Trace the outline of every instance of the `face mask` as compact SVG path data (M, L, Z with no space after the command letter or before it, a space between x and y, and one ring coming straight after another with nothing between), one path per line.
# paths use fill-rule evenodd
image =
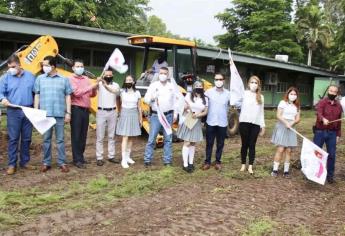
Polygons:
M77 67L75 68L74 69L74 73L77 75L82 75L84 72L84 67Z
M162 83L163 82L167 80L167 75L163 74L159 74L159 79Z
M196 88L195 87L194 92L199 94L203 94L204 91L203 88Z
M188 85L192 85L193 83L193 81L191 80L186 80L186 84Z
M215 81L215 85L218 89L219 88L223 87L224 82L219 80Z
M297 97L297 95L293 95L291 94L287 97L290 99L288 100L292 102L296 101Z
M113 76L107 76L103 78L105 79L104 80L108 83L112 82L113 80Z
M134 83L126 83L125 82L124 87L128 89L132 88L133 84Z
M258 85L254 83L250 83L249 86L249 87L252 92L256 92L258 88Z
M43 69L44 73L48 74L49 73L52 71L52 67L50 66L43 66Z
M328 98L333 101L337 96L338 95L329 94L328 92Z
M16 68L9 68L8 71L8 73L12 75L13 76L17 75L18 73L18 69Z

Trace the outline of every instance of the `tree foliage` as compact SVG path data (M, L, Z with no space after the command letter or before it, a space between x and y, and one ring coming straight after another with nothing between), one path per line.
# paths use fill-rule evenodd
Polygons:
M227 33L214 37L221 47L229 47L235 50L272 57L277 54L288 54L293 61L301 61L303 57L301 46L297 42L295 25L291 23L292 0L232 0L233 7L225 10L224 12L217 15L216 18L222 22L223 26L227 29Z

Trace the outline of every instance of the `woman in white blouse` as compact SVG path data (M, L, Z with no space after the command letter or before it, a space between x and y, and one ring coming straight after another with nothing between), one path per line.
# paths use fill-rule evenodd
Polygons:
M189 173L194 172L194 163L193 165L195 150L195 146L197 142L201 142L203 139L201 118L207 115L208 109L208 100L204 93L203 82L197 80L193 85L193 89L191 93L186 93L185 100L186 104L185 106L185 110L192 113L193 119L197 119L196 123L192 128L188 127L184 122L179 127L177 133L177 137L184 140L184 144L182 148L183 166L183 170Z
M248 89L244 93L239 120L240 121L239 128L242 143L241 150L241 159L242 165L240 171L245 171L246 167L246 161L248 152L249 150L249 161L248 172L253 175L253 166L255 159L255 149L258 136L263 136L265 131L264 110L264 98L261 92L261 84L260 79L256 76L251 76L248 82Z
M141 97L140 92L136 90L135 86L135 82L132 76L128 75L126 78L122 89L120 94L121 100L121 111L117 125L116 130L116 134L122 136L122 159L121 164L123 168L127 168L130 166L127 164L135 164L134 160L130 157L132 146L132 137L139 136L141 135L142 117L142 112L140 102Z
M278 175L280 160L285 152L284 173L284 177L289 177L289 169L292 149L297 146L297 135L290 128L299 123L300 119L300 104L298 90L294 87L290 87L285 94L283 100L279 102L277 113L277 117L278 121L273 132L272 138L271 142L277 146L277 150L275 154L273 165L273 170L271 175L275 177Z

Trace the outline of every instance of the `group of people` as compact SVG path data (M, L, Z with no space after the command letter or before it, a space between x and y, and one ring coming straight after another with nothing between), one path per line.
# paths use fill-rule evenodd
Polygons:
M41 171L45 172L51 169L52 154L51 150L53 128L56 137L58 165L62 172L69 172L66 160L64 137L64 125L70 122L73 163L77 168L85 168L86 161L84 155L89 123L90 99L98 94L98 110L96 116L96 162L98 166L104 165L103 141L107 130L108 146L108 162L113 163L120 163L115 157L115 135L122 136L121 153L121 167L126 168L135 163L131 156L133 137L140 136L142 123L141 96L135 85L133 76L127 75L121 89L113 80L113 70L106 70L93 84L84 73L84 63L78 59L74 61L73 72L69 79L58 74L56 58L49 56L45 57L42 65L43 73L36 78L29 72L21 69L19 58L12 55L8 61L8 71L0 81L0 96L1 104L7 107L8 151L8 175L16 173L18 153L20 158L19 163L21 168L31 169L29 149L33 127L20 108L11 105L27 106L47 110L47 116L56 118L56 124L43 135L43 158ZM201 169L208 170L213 166L217 171L222 169L221 161L225 139L227 135L228 115L230 100L230 91L224 88L224 76L218 72L214 77L214 87L205 91L203 82L197 79L185 95L184 115L190 115L195 122L192 127L181 121L177 131L177 137L184 141L181 153L184 170L189 173L193 172L196 144L203 141L203 122L206 127L206 157ZM163 128L162 122L167 122L170 126L179 119L175 85L166 66L157 67L158 79L150 84L143 100L150 106L150 131L144 154L144 164L147 168L152 165L157 135L163 130L164 140L163 162L166 167L172 165L172 135ZM241 171L247 171L252 175L255 159L257 138L265 134L264 97L261 92L261 80L256 76L250 76L240 104L239 131L241 138ZM285 154L283 176L288 177L292 150L298 145L297 136L293 127L300 122L300 96L297 88L291 87L287 91L277 110L277 123L274 129L271 141L277 148L273 161L272 176L278 176L280 161ZM336 147L341 131L341 121L331 122L342 117L342 107L337 99L338 87L333 85L328 88L328 96L320 101L316 106L317 116L314 128L314 143L321 147L326 143L327 151L329 155L327 164L328 182L333 184L336 153ZM215 161L212 163L213 146L216 141ZM159 115L164 113L164 121Z

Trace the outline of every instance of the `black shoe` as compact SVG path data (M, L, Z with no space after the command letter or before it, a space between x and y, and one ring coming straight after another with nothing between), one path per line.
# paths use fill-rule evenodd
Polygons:
M330 184L336 183L335 182L335 180L331 177L329 178L327 178L327 182Z
M191 173L192 172L196 169L195 168L193 164L189 164L188 167Z
M147 169L149 167L153 165L152 164L151 162L145 162L144 165Z
M103 166L104 165L104 161L102 160L97 160L97 166Z
M284 178L289 178L290 176L289 172L284 172L283 175Z
M83 160L82 163L86 165L90 164L92 163L86 160Z
M185 172L190 173L190 171L189 167L184 167L182 168Z
M277 177L278 175L278 171L274 171L274 169L271 173L272 178L273 177Z
M75 166L80 169L86 169L86 167L83 163L79 162L75 163L74 162L74 166Z
M117 160L114 158L110 158L112 159L108 159L108 161L115 164L119 164L121 162Z

